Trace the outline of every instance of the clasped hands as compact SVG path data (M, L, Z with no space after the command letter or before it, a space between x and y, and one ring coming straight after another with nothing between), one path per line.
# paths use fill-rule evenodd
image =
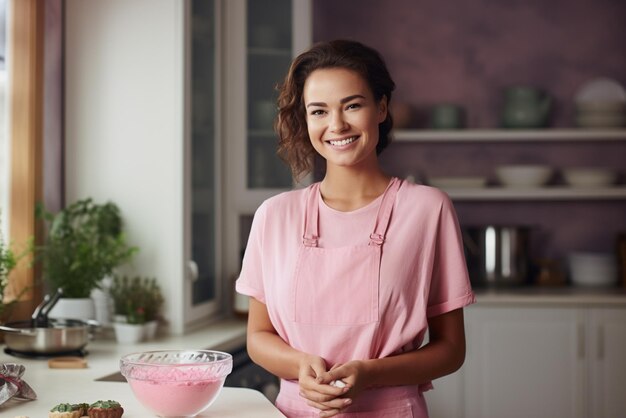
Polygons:
M307 400L307 404L320 410L320 417L331 417L341 413L343 409L351 405L354 399L364 389L362 361L352 361L342 364L337 364L327 371L326 362L320 357L307 355L300 365L299 374L300 395ZM345 383L344 387L333 385L336 380Z

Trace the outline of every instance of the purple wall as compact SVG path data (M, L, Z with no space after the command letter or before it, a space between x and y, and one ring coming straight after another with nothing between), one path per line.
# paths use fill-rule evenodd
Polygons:
M555 98L553 125L560 126L572 125L572 98L583 83L600 76L614 78L626 86L626 54L624 44L626 36L626 2L618 0L507 0L479 0L460 2L429 0L418 1L402 0L381 1L373 0L314 0L314 41L344 38L359 40L379 50L385 58L398 87L395 98L422 108L437 102L457 102L467 109L469 125L473 127L493 127L497 125L502 88L512 84L529 84L545 89Z
M394 0L385 2L373 0L314 0L314 41L342 38L358 40L376 48L383 54L397 85L394 101L408 102L420 110L424 121L427 108L436 102L456 102L467 108L469 128L497 128L503 88L513 84L533 85L547 90L554 99L551 127L573 126L573 97L582 84L596 77L611 77L626 87L626 2L618 0L558 0L547 2L536 0L479 0L463 2ZM626 142L576 143L520 143L507 144L423 144L395 143L382 155L383 166L393 175L493 175L493 168L499 163L548 163L557 169L578 166L610 166L626 173ZM534 252L537 256L562 258L570 251L613 251L617 232L626 230L626 200L611 201L514 202L455 202L461 224L511 223L535 225Z

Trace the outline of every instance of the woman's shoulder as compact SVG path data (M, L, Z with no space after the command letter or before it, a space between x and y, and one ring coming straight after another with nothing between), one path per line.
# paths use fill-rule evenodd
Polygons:
M259 211L275 214L276 213L296 211L302 210L306 202L306 197L311 186L308 187L285 191L266 199L259 208Z
M439 207L441 206L450 204L450 197L443 191L434 187L421 184L418 184L407 181L403 181L402 186L399 191L401 199L407 201L410 203L417 203L426 204Z

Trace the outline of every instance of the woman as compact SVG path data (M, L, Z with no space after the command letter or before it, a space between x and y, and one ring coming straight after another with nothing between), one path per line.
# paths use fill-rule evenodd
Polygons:
M422 392L432 387L429 381L456 371L464 362L465 342L462 308L474 301L463 256L458 224L452 205L445 194L433 188L407 183L383 173L377 157L388 144L392 121L388 106L395 86L380 55L375 50L353 41L335 41L317 44L294 60L280 90L278 126L280 153L288 161L296 177L310 171L314 152L326 160L326 171L323 180L304 189L283 193L264 202L256 212L237 286L239 292L250 296L247 345L249 354L255 362L282 379L276 405L287 417L316 416L329 417L358 412L360 417L428 417ZM422 346L427 329L430 341Z

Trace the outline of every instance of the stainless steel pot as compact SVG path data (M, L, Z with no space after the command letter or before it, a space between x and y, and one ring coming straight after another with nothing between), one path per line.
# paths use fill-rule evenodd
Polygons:
M76 351L84 348L87 344L93 331L99 326L96 321L87 321L71 319L48 319L48 327L32 327L32 320L13 322L0 326L0 331L4 332L6 347L11 350L24 353L43 354L53 354Z
M530 263L529 249L531 228L526 226L504 226L489 225L477 227L469 227L463 228L463 238L466 260L472 284L480 286L495 286L520 285L526 283L529 277Z

